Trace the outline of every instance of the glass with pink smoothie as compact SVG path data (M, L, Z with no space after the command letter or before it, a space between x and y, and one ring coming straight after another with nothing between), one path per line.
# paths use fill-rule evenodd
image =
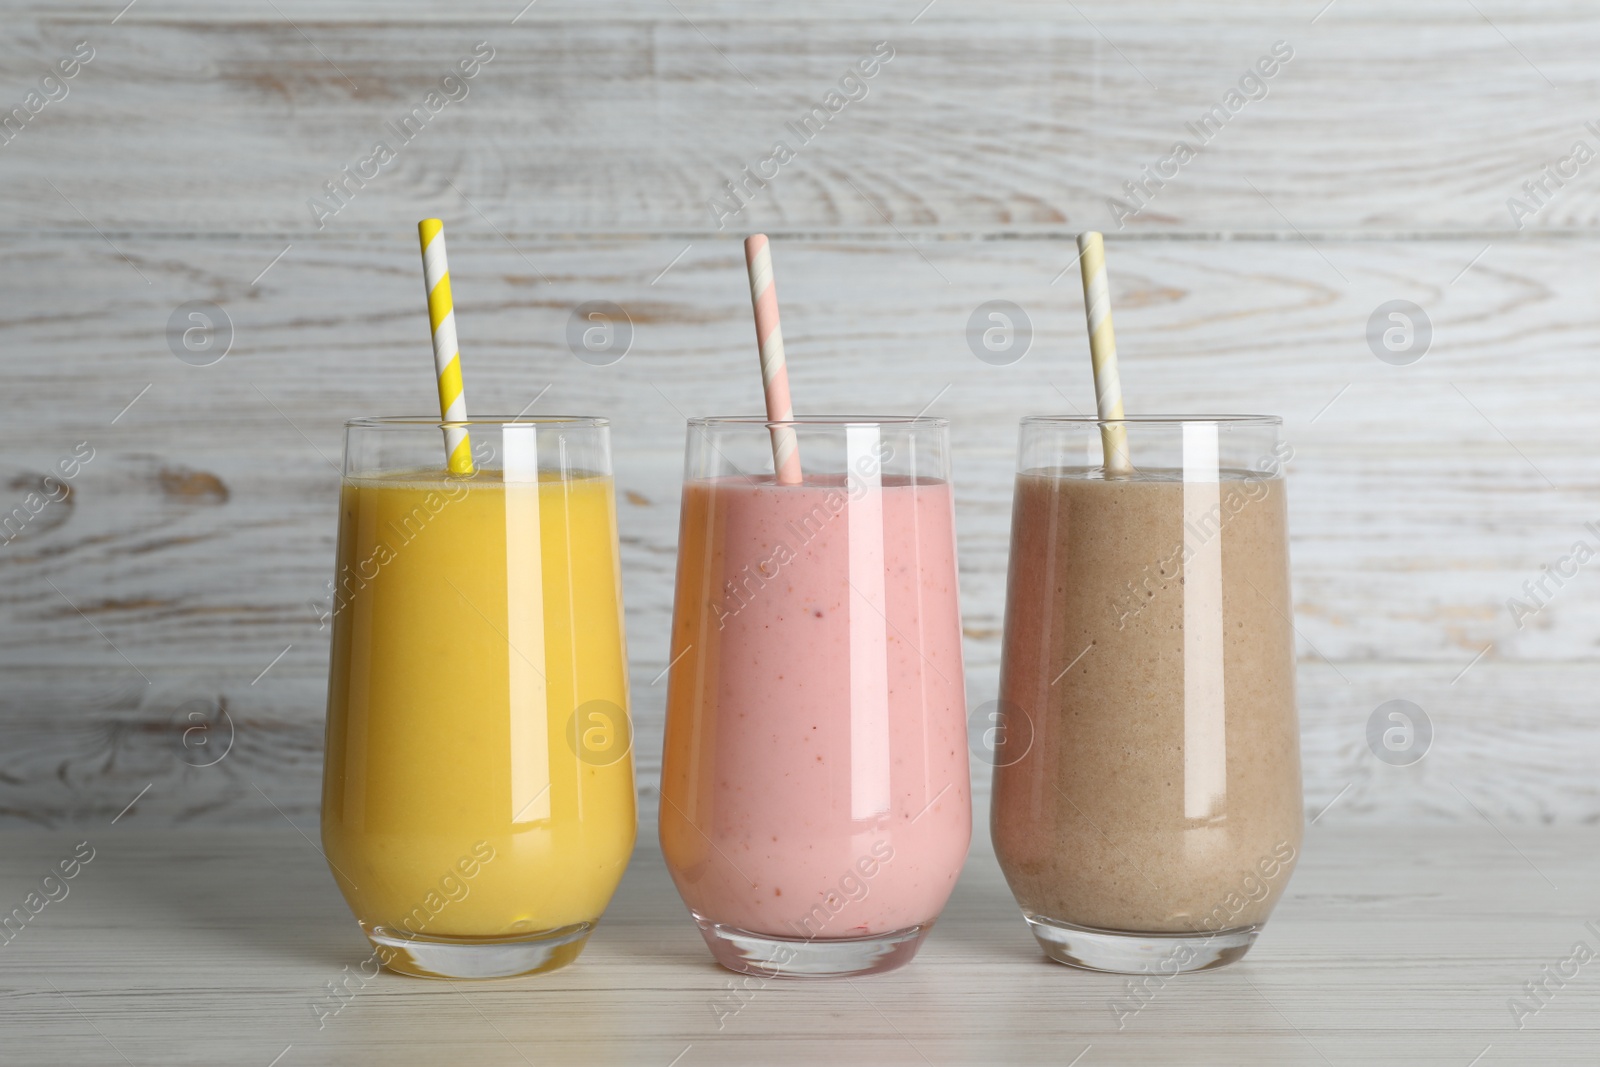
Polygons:
M660 812L660 839L674 880L718 963L737 971L783 977L836 977L886 971L910 961L950 895L969 846L971 819L947 422L933 418L814 417L776 424L756 417L691 419L683 494ZM773 434L794 434L803 475L781 484L773 473Z

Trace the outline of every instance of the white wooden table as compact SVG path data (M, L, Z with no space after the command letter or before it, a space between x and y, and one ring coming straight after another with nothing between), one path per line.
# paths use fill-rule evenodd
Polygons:
M1311 1063L1595 1063L1600 962L1581 968L1519 1032L1507 1003L1594 934L1600 813L1600 585L1588 566L1523 627L1506 604L1581 539L1593 540L1600 163L1589 163L1528 220L1506 205L1577 139L1600 144L1600 7L1563 0L1309 0L1273 4L1188 0L825 0L780 6L719 0L383 0L0 0L0 115L83 41L95 56L0 149L1 515L83 444L95 458L0 554L0 917L85 838L97 857L0 952L0 1063L678 1063ZM1119 1031L1111 1008L1126 983L1043 963L980 840L951 908L912 969L852 984L766 985L737 997L705 951L648 844L578 966L544 978L468 986L375 977L319 1029L314 1008L368 955L318 856L284 818L315 834L328 640L318 623L333 555L340 424L352 415L425 410L434 394L412 225L428 214L445 218L473 410L612 416L645 842L653 839L684 416L759 406L739 236L765 229L777 248L792 380L802 410L930 411L952 418L969 705L993 698L997 679L1016 417L1092 403L1072 235L1105 228L1129 409L1276 411L1295 450L1290 501L1307 809L1320 817L1280 913L1245 963L1170 983ZM1296 56L1125 229L1106 207L1281 39ZM723 229L707 205L882 40L896 58ZM307 205L482 42L495 59L330 220ZM1434 750L1413 767L1383 766L1368 746L1369 715L1396 697L1418 702L1434 720ZM628 358L603 368L575 359L564 332L576 306L594 299L623 305L637 328ZM1035 329L1031 353L1010 367L979 362L965 334L975 308L997 298L1024 306ZM1427 358L1403 367L1379 359L1367 333L1377 308L1399 298L1422 307L1435 329ZM212 366L179 358L168 325L193 300L221 307L233 346ZM229 755L184 746L197 709Z
M1119 1031L1112 1003L1131 1003L1127 979L1073 970L1044 961L1018 915L981 834L948 910L915 962L901 971L871 979L816 983L748 981L714 966L665 873L649 827L612 907L577 965L542 977L483 983L438 982L359 972L368 950L313 847L294 830L192 831L140 828L136 812L112 827L0 835L0 904L19 904L45 871L86 838L96 851L62 900L51 903L0 951L0 1059L17 1064L442 1064L800 1064L947 1065L977 1063L1311 1065L1381 1063L1452 1067L1593 1062L1600 1033L1600 962L1589 962L1517 1030L1507 1002L1583 942L1600 947L1585 921L1600 918L1600 853L1593 830L1519 829L1506 839L1487 825L1312 829L1288 894L1251 955L1233 967L1153 985L1143 1007ZM350 992L331 999L328 985L343 981Z

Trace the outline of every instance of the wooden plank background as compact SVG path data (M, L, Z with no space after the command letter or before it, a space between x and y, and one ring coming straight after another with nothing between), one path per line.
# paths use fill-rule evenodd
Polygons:
M0 149L0 332L0 488L6 513L82 441L94 451L65 502L50 504L0 555L0 822L51 826L114 815L136 796L148 821L259 824L316 818L327 646L314 606L331 571L340 426L350 415L423 411L433 401L412 223L430 213L447 220L470 396L479 412L566 411L613 417L644 820L652 820L660 733L684 415L759 408L739 235L763 228L776 239L794 386L803 408L938 412L953 419L970 704L995 693L1016 418L1093 406L1071 234L1105 228L1131 409L1279 412L1293 447L1291 511L1308 809L1332 822L1598 820L1600 609L1586 568L1520 629L1505 605L1599 520L1593 450L1600 160L1585 162L1518 227L1506 203L1600 124L1600 9L1569 3L1292 4L963 2L773 5L674 2L487 4L142 3L1 6L0 111L21 106L49 68L86 40L94 57ZM1280 40L1294 56L1123 230L1106 207ZM709 204L882 41L895 56L722 230ZM308 205L483 40L494 58L321 227ZM1392 697L1423 705L1436 731L1428 758L1406 769L1380 764L1365 745L1367 716ZM575 359L564 342L567 316L586 300L616 301L636 326L627 358L601 369ZM1017 301L1035 324L1032 351L1010 367L984 365L966 347L967 316L991 298ZM1409 367L1380 363L1367 344L1368 317L1394 298L1423 306L1435 330L1431 351ZM220 304L232 322L232 349L213 367L181 363L168 347L168 316L194 299ZM182 746L192 710L216 723L209 749Z

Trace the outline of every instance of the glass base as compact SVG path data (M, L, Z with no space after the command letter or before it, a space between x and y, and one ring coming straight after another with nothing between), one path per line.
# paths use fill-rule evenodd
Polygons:
M552 930L498 937L456 938L401 933L379 926L365 930L383 965L393 972L417 977L447 979L492 979L534 974L554 970L573 962L581 952L595 924L584 922Z
M885 973L905 965L914 957L933 923L914 926L890 932L857 937L800 939L756 933L713 922L695 913L694 918L717 963L735 972L773 978L841 978Z
M1076 925L1025 912L1024 916L1042 949L1054 961L1083 969L1124 974L1179 974L1221 967L1244 956L1259 935L1260 924L1207 933L1141 933L1104 930Z

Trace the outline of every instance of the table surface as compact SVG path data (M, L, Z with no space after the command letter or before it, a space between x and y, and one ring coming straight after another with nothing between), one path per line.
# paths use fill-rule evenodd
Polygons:
M1 834L0 906L20 906L46 873L85 839L94 850L61 899L48 904L0 949L0 1060L25 1064L222 1063L285 1067L328 1063L641 1064L649 1067L836 1062L927 1065L979 1063L1128 1064L1477 1064L1594 1062L1600 1003L1600 963L1570 964L1577 943L1600 948L1596 883L1600 861L1592 830L1441 826L1311 829L1289 891L1251 955L1232 967L1152 984L1141 1009L1119 1023L1112 1004L1129 1002L1128 979L1078 971L1044 961L1013 905L985 839L978 838L950 905L916 961L898 972L867 979L805 983L748 980L715 967L674 891L648 830L606 919L575 966L539 977L477 983L360 975L368 950L309 838L296 831L144 831L129 821L92 830ZM1516 997L1529 1006L1520 1030L1509 1004ZM1547 991L1534 1000L1523 986L1539 979ZM334 1000L328 983L343 981L350 992Z

